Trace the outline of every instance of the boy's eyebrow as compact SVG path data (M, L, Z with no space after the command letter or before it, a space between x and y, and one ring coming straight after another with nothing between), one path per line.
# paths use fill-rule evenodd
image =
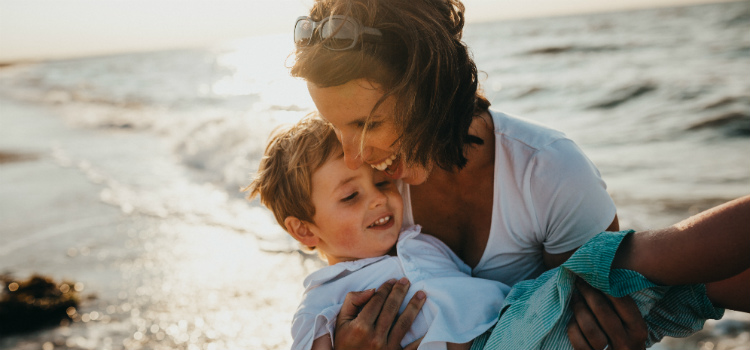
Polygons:
M343 179L337 184L336 188L338 188L356 179L360 175L357 175L353 176Z

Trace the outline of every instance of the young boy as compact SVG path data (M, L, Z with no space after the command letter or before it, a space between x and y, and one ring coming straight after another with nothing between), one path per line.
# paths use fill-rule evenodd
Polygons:
M259 193L264 204L271 209L280 225L305 247L316 250L330 265L311 274L304 282L306 289L303 300L294 317L292 331L294 340L292 349L331 348L336 317L348 292L376 288L389 280L407 278L412 284L410 297L422 289L429 297L403 341L403 346L423 337L421 349L468 348L471 340L482 334L494 325L505 295L511 289L498 282L470 277L470 269L445 245L434 237L420 234L418 225L402 231L402 199L393 181L369 166L351 170L344 163L342 149L333 131L327 123L317 118L306 118L289 129L275 133L271 138L256 179L247 189L252 197Z
M412 284L402 310L415 291L424 290L428 297L402 344L406 345L424 336L418 349L468 348L476 337L475 345L490 348L571 348L564 328L572 312L567 306L577 274L605 293L616 296L632 295L649 328L649 346L665 336L684 336L701 329L706 318L720 318L724 311L711 305L703 285L658 286L647 279L670 285L705 282L729 277L750 268L750 261L743 252L750 250L750 236L740 223L750 210L750 196L729 205L728 209L695 217L685 225L652 232L601 233L585 244L561 267L547 272L537 279L518 283L513 290L497 282L470 277L470 268L439 240L419 232L419 226L401 229L402 201L394 183L380 172L367 167L351 170L344 164L342 149L331 127L319 118L308 117L293 126L272 135L256 179L246 188L251 198L259 194L264 205L271 209L280 225L304 246L317 250L330 265L306 277L306 292L293 320L294 349L331 349L336 319L347 292L376 288L390 279L408 278ZM700 236L713 228L721 230L724 238L709 251L702 245L711 240ZM683 256L687 252L709 264L701 264Z

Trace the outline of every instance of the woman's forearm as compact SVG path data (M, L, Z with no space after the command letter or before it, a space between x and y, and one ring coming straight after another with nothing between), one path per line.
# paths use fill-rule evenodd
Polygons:
M727 279L707 284L706 287L707 296L714 306L724 308L746 312L750 313L750 297L747 296L750 294L750 268L743 272Z
M673 285L715 282L734 276L750 268L750 196L745 196L700 213L668 228L634 233L626 237L616 254L612 267L637 271L655 283L665 285Z

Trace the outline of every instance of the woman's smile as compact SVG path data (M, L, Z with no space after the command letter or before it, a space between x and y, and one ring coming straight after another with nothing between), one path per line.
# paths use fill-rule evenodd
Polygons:
M393 164L397 157L397 156L395 153L381 162L373 164L368 162L368 163L371 167L380 171L385 171L386 169L387 168Z

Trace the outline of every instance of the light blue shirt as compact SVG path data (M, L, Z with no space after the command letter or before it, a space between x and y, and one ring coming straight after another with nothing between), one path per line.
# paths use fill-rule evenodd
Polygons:
M494 325L509 287L499 282L470 277L471 268L460 260L444 243L434 237L420 233L421 228L417 225L401 232L397 245L398 256L384 256L344 262L322 268L305 278L305 295L293 319L292 330L293 341L292 350L309 350L314 340L326 334L333 340L336 318L348 292L377 288L389 279L407 277L412 284L401 308L402 312L415 292L422 290L427 294L427 299L402 342L403 347L423 336L419 350L445 350L447 342L456 343L466 343L482 334Z

